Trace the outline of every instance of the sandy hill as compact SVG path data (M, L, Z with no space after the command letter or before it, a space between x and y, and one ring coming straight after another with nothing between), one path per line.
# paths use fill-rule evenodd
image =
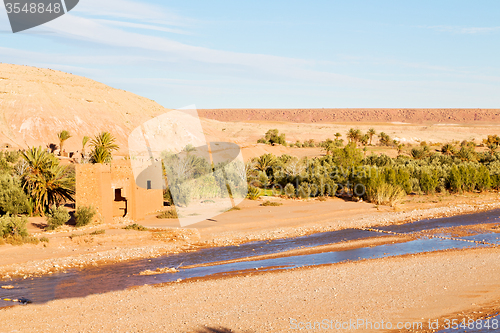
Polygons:
M149 119L168 110L155 102L132 93L116 89L86 78L54 70L23 66L4 64L0 64L0 145L7 143L15 147L23 147L53 143L58 143L57 132L64 129L68 130L74 135L65 144L65 151L81 150L81 140L84 135L92 136L104 130L111 132L116 136L121 147L126 147L128 133L134 128Z
M198 110L201 117L223 121L238 121L240 122L251 121L284 122L309 123L352 123L356 122L375 123L387 123L392 122L420 124L434 124L438 123L447 124L477 124L500 123L500 109L215 109Z

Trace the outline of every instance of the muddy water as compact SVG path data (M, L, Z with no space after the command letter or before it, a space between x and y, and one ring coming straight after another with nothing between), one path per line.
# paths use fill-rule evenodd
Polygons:
M150 259L137 260L105 266L69 270L65 273L59 273L36 278L16 279L9 281L0 281L0 285L14 285L14 289L8 290L0 289L0 298L26 298L36 303L44 302L55 299L86 296L92 294L120 290L134 286L175 281L181 279L210 276L216 274L237 274L249 270L275 270L366 259L456 248L475 247L483 245L452 240L422 238L404 243L392 244L347 250L242 262L221 264L212 266L181 269L184 266L215 262L281 252L304 247L311 247L351 240L375 237L379 237L381 233L351 229L315 234L298 238L256 242L230 247L204 249L194 252L177 254ZM407 224L383 228L399 232L408 232L445 227L500 221L500 210L452 218L428 220ZM179 267L179 272L148 276L138 274L145 269L154 270L160 267ZM494 240L499 234L487 234L483 235L468 236ZM0 301L0 307L10 306L14 303Z

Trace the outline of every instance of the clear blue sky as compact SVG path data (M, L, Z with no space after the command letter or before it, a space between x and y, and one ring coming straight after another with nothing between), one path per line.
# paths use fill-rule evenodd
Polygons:
M0 62L29 65L62 70L87 77L152 99L169 108L176 108L195 103L198 108L251 107L288 108L313 107L427 107L500 108L500 1L423 0L419 1L302 1L286 0L250 1L80 0L79 5L68 14L43 26L18 34L7 33L10 29L4 6L0 7Z

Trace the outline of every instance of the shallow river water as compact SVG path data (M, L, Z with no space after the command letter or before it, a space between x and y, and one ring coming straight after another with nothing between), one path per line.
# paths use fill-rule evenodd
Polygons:
M203 249L199 251L169 255L156 258L136 260L109 265L79 269L71 269L61 273L24 279L20 278L6 281L0 280L0 285L8 284L13 285L14 289L6 290L0 289L0 298L26 298L37 304L56 299L86 296L92 294L124 289L134 286L167 282L197 277L205 277L215 274L236 274L250 270L268 270L285 269L315 265L327 264L424 252L456 248L479 247L484 245L448 239L430 238L422 238L402 243L390 244L346 250L292 256L232 263L223 263L211 266L183 269L183 266L203 264L281 252L300 248L317 246L385 235L375 232L352 229L315 234L296 238L254 242L235 246ZM394 232L407 233L444 227L500 222L500 210L446 218L419 221L410 224L389 226L376 228ZM138 274L145 270L153 270L165 267L179 267L179 272L147 276ZM493 233L464 237L464 239L485 240L491 243L500 243L500 234ZM0 301L0 307L11 306L12 302Z

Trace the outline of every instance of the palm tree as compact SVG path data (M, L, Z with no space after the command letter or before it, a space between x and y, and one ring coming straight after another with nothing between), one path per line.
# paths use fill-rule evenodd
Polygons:
M365 146L367 145L370 139L368 135L366 134L362 136L361 136L360 140L359 138L361 144Z
M397 148L398 155L401 155L403 151L403 146L404 148L403 144L399 144L398 143Z
M85 157L85 147L88 142L90 139L90 137L86 136L84 136L82 140L82 151L81 153L82 157Z
M460 150L459 151L455 153L455 156L459 158L463 161L472 161L472 162L476 161L476 154L473 148L462 146Z
M335 145L334 141L328 138L328 139L325 140L322 145L323 149L326 151L326 155L328 155L335 149Z
M339 139L342 135L342 134L338 132L333 135L337 138L335 139Z
M92 149L90 158L92 163L107 163L111 162L112 158L112 152L119 149L119 146L115 142L116 140L114 136L108 132L102 132L94 137L91 142Z
M258 170L265 172L268 168L272 166L276 163L276 159L274 155L272 154L264 154L255 160L255 168Z
M376 130L375 132L374 128L370 128L367 133L367 134L369 137L369 144L371 147L372 143L372 139L375 134L376 136Z
M63 130L57 134L60 144L60 148L59 155L60 157L63 151L63 145L65 141L71 137L71 136L70 132L66 130Z
M410 153L410 156L415 159L422 159L426 157L426 151L425 153L424 149L413 148Z
M39 213L43 216L46 209L52 205L57 204L64 200L68 200L73 201L75 179L71 174L68 167L61 166L56 158L41 147L34 147L22 153L23 157L27 165L22 176L23 186L33 200L35 213Z
M447 156L451 156L455 154L455 149L453 145L451 144L446 144L441 147L441 152L442 154Z
M386 146L390 146L392 142L390 136L383 132L382 132L377 136L379 136L379 140L380 144Z
M359 129L355 129L351 128L351 130L350 128L347 134L347 137L351 143L352 142L357 143L361 138L361 133Z

